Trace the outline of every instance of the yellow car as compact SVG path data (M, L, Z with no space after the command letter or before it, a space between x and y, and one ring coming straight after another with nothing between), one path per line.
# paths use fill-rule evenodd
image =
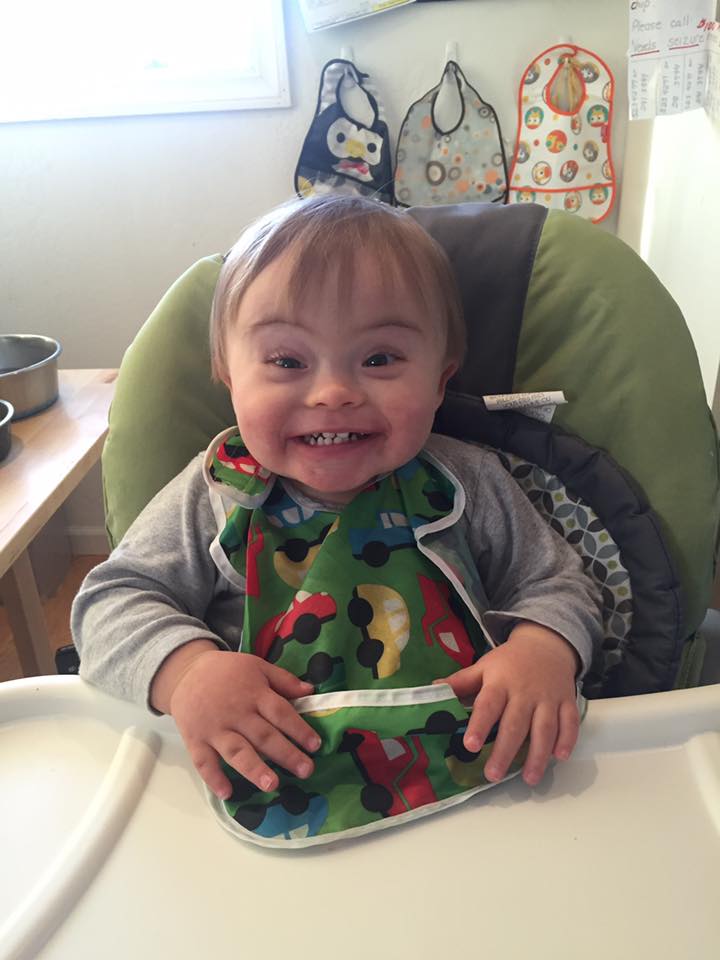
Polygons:
M410 615L404 600L395 590L382 585L362 584L354 588L353 597L348 605L348 616L352 624L360 629L363 638L355 651L360 665L370 668L375 679L383 679L392 675L400 668L401 654L408 642L410 629Z

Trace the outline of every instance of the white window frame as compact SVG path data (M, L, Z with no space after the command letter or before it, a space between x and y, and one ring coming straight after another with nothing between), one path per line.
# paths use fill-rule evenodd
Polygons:
M253 0L252 14L258 25L258 41L253 68L237 74L217 72L213 77L171 75L170 71L142 78L142 83L134 83L132 79L115 95L105 92L98 96L91 93L90 84L85 84L82 90L69 90L60 97L55 89L55 100L43 102L41 98L25 98L13 93L13 83L4 82L0 66L0 123L68 119L153 115L289 107L291 103L289 87L282 0Z

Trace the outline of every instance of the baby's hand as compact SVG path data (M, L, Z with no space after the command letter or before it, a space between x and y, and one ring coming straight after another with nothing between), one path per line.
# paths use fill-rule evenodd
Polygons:
M467 751L480 751L493 725L500 720L498 734L484 771L487 780L502 780L526 737L530 734L530 747L523 769L523 779L530 785L536 785L541 779L551 755L562 761L569 757L577 741L580 720L576 702L575 676L580 662L573 647L557 633L535 623L522 622L512 630L506 642L486 654L476 663L449 676L445 680L460 699L475 697L472 712L463 741Z
M287 671L251 654L222 652L212 642L198 640L182 647L169 657L158 672L151 693L153 706L172 715L189 751L192 761L208 787L222 800L231 796L231 784L220 767L220 757L264 792L276 789L279 778L263 758L273 761L301 778L307 778L313 771L313 762L296 744L309 752L318 749L321 741L314 730L302 719L288 701L312 693L313 687Z

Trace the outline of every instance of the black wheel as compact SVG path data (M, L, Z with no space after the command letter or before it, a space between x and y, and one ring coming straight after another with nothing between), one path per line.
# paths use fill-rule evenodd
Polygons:
M360 747L364 741L363 735L356 733L349 733L346 729L343 733L341 741L337 749L337 752L352 753Z
M239 776L237 780L231 779L232 787L232 792L230 800L236 802L243 803L250 799L251 796L258 791L258 788L251 782L244 777Z
M291 562L298 563L303 561L307 557L309 550L309 544L307 540L299 538L291 538L286 541L279 549L283 551Z
M425 725L425 732L429 734L450 734L454 733L458 725L458 720L448 711L436 711L427 718Z
M315 614L302 614L296 621L293 631L293 637L299 642L303 644L309 644L315 641L319 635L321 628L321 622Z
M239 807L235 813L233 819L248 830L253 831L262 823L266 812L266 807L261 805L254 805L246 807Z
M430 506L435 510L443 512L447 512L451 510L453 505L445 493L435 490L425 494L425 496Z
M284 641L280 637L276 636L272 642L266 656L266 660L271 663L275 663L281 657L284 647Z
M318 652L308 660L306 672L304 679L313 684L319 684L327 680L332 674L334 663L333 658L328 654L324 652Z
M361 556L364 562L373 567L379 567L385 565L390 557L390 550L387 545L379 541L371 541L364 546Z
M373 610L372 606L366 599L355 596L348 602L347 612L350 622L355 626L359 628L365 628L370 624L373 618Z
M467 763L471 762L477 758L478 754L468 751L463 744L463 733L452 734L446 756L452 756L462 763Z
M384 650L384 645L380 640L369 638L362 641L358 647L356 653L358 662L363 666L369 668L374 668L382 657Z
M379 813L386 815L393 803L393 797L391 792L387 788L380 784L366 784L362 789L360 797L363 807L370 812Z
M292 815L298 815L306 811L309 805L310 796L295 784L287 784L279 790L278 799L285 810Z

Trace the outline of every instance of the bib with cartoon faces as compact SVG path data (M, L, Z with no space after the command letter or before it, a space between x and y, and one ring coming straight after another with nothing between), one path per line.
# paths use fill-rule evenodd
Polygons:
M563 209L595 222L601 221L609 214L615 200L616 182L611 155L610 142L614 89L614 80L608 67L595 53L573 45L557 45L543 52L527 67L520 86L517 136L509 183L510 203L534 202L556 209Z
M423 536L455 520L457 491L450 479L431 463L417 458L368 486L339 513L316 509L295 499L281 482L259 467L236 434L219 445L208 472L213 482L232 486L240 502L229 512L216 544L246 588L242 651L253 653L316 685L316 694L296 702L296 708L321 736L322 746L314 756L315 772L304 781L275 766L280 780L278 789L265 794L230 768L226 768L234 794L224 803L210 796L210 802L223 825L243 838L270 846L304 846L357 835L440 810L492 785L482 773L495 733L477 755L467 752L461 743L469 714L448 685L431 682L472 664L489 648L476 611L471 611L423 546ZM524 758L521 752L508 775L517 774Z

